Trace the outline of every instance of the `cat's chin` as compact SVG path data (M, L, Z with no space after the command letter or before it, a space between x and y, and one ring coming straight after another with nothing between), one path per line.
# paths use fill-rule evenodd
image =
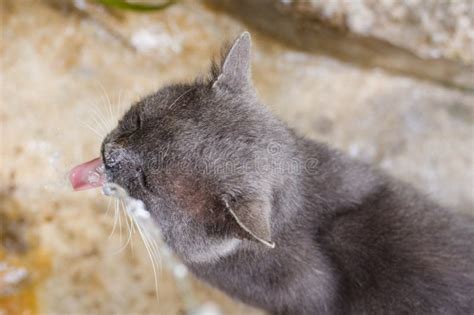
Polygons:
M186 262L193 264L211 264L216 262L223 258L232 254L236 252L241 245L242 241L236 238L232 238L228 239L214 240L204 248L195 248L191 250L186 251L185 257L183 257Z

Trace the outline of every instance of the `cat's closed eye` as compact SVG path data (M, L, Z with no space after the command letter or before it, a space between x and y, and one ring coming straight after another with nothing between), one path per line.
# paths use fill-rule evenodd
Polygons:
M132 112L130 116L124 118L120 123L122 132L125 134L123 135L129 135L134 133L142 128L142 118L139 111L137 110L136 110Z

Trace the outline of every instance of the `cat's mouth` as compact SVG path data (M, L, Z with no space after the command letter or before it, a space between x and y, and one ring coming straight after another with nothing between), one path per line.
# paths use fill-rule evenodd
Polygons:
M76 166L70 171L69 175L69 179L72 186L75 191L77 191L89 189L103 187L107 182L111 182L107 178L105 170L105 165L100 157L89 161ZM152 193L148 186L146 178L142 170L138 168L136 176L142 188L148 193Z
M69 175L69 179L72 186L75 191L101 187L105 184L105 174L104 165L100 157L89 161L76 166L70 171Z

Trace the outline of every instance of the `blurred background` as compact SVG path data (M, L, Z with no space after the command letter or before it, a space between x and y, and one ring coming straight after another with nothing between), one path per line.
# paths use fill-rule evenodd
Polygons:
M0 193L0 314L256 314L260 312L233 301L190 276L185 276L172 268L177 261L168 256L158 277L158 295L149 256L138 235L129 233L125 216L118 217L114 208L99 190L73 193L67 181L67 172L74 165L98 156L102 136L130 104L166 83L193 79L197 75L206 73L212 57L217 55L223 42L233 39L244 30L249 30L253 38L253 77L259 96L275 114L302 135L329 143L355 157L375 164L397 177L411 183L454 211L474 212L474 9L472 0L298 0L199 0L163 1L85 0L1 0L1 91L0 124L1 128Z

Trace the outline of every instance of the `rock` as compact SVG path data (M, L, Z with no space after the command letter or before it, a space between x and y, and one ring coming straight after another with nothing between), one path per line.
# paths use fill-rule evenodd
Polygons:
M205 0L214 7L224 10L241 19L250 26L297 48L313 52L323 53L360 66L384 68L395 72L473 91L474 87L473 62L474 28L472 3L468 0L451 2L443 1L382 1L360 0L349 1L291 0L280 1L274 0Z
M383 40L411 51L423 58L441 58L472 65L474 61L473 49L474 41L474 10L472 1L468 0L447 1L441 0L434 0L430 1L416 0L407 1L395 0L376 1L372 0L331 1L316 0L304 1L303 0L287 1L302 10L306 10L337 27L345 29L352 33Z

